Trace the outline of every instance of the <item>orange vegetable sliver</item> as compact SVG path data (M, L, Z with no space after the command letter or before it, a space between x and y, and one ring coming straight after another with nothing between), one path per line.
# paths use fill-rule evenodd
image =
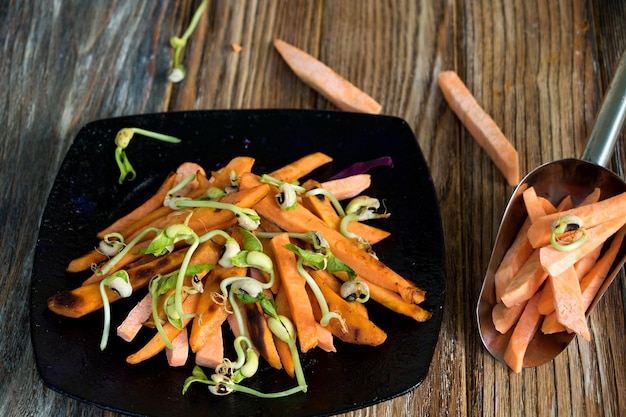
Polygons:
M518 153L493 120L481 107L466 86L454 71L444 71L439 73L438 78L439 85L446 100L451 108L476 141L485 151L505 177L509 185L516 185L520 178Z

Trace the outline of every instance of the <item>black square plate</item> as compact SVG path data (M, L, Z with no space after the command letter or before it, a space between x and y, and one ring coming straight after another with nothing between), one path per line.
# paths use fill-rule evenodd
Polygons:
M48 386L66 395L112 410L132 415L161 416L316 416L336 414L364 407L401 395L421 384L427 374L440 329L445 288L443 233L437 199L427 165L415 138L406 122L396 117L299 110L235 110L231 111L200 111L130 116L91 122L81 130L67 154L51 191L42 220L32 275L31 304L32 341L39 373ZM86 275L65 273L69 260L88 251L97 244L96 233L143 201L155 191L167 174L184 161L196 161L209 171L218 169L234 156L245 155L256 158L254 172L263 174L314 151L321 151L334 158L332 163L311 175L321 181L354 163L386 156L392 157L394 167L377 167L371 171L373 182L368 194L383 200L392 217L376 224L391 231L391 236L376 246L376 252L382 261L427 291L427 301L423 306L433 312L432 319L422 324L371 303L370 318L389 334L386 342L378 347L357 346L336 342L337 352L328 354L318 349L301 355L309 392L271 400L235 393L225 397L214 397L200 384L193 385L185 395L181 394L183 382L191 373L192 363L180 368L170 368L163 354L135 366L127 365L124 358L141 347L140 342L127 344L113 335L105 352L99 350L102 322L102 311L75 320L59 316L47 310L47 299L56 293L79 286ZM139 127L179 137L183 143L172 144L136 137L126 151L137 172L137 180L118 185L119 172L114 160L114 136L122 127ZM248 385L270 393L292 387L296 384L286 374L263 365ZM139 292L130 298L116 302L112 307L112 327L117 326L143 294Z

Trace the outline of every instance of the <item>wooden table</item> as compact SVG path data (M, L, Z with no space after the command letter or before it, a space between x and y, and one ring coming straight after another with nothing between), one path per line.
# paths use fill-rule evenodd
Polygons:
M488 354L478 337L474 309L499 222L512 189L448 108L435 81L438 71L454 68L519 151L523 174L543 162L581 155L608 79L626 43L626 3L620 0L557 0L359 1L211 1L183 56L188 72L186 81L172 86L165 77L172 57L168 38L183 31L199 1L10 1L0 4L0 125L4 128L0 141L0 262L2 266L0 299L0 414L6 416L113 416L108 412L65 397L45 387L36 372L28 329L29 282L40 217L59 165L81 125L93 120L129 114L197 109L297 108L335 110L334 106L297 79L270 45L277 36L312 53L381 102L383 113L401 117L411 126L429 163L441 207L447 251L447 297L439 341L427 379L414 391L388 402L346 414L350 416L382 416L434 415L618 416L626 410L626 342L623 274L619 276L589 319L591 342L577 339L558 358L545 365L515 375ZM620 174L626 164L626 144L622 137L617 146L614 168ZM237 54L230 45L239 44L244 48Z

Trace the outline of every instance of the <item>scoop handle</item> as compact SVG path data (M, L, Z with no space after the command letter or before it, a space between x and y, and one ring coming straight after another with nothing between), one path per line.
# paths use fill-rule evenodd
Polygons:
M626 52L623 52L612 80L605 95L587 144L581 159L600 165L606 168L613 153L614 148L622 126L626 116Z

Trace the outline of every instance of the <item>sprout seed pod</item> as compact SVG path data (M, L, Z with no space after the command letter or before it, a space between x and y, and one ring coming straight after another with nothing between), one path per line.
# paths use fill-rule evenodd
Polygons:
M348 301L357 301L363 303L369 300L370 294L369 287L365 281L359 280L349 280L342 284L340 289L340 293L341 297Z
M273 263L271 259L268 255L263 252L255 251L249 251L246 258L246 261L249 265L268 273L273 270Z
M238 280L237 280L231 285L231 289L235 294L240 293L244 293L248 295L253 298L256 298L263 290L262 286L260 282L252 278L247 279L243 278Z
M231 258L237 255L240 251L240 247L235 239L230 238L226 240L224 248L224 252L218 262L220 266L225 267L223 268L228 268L232 266Z
M295 207L297 203L297 195L295 187L289 183L282 183L279 189L279 193L275 196L279 205L283 209L291 209Z
M279 338L282 342L288 343L295 340L296 334L295 328L292 322L286 317L282 315L278 315L278 318L274 317L269 317L267 321L268 326L274 335Z
M117 276L108 284L111 289L119 296L123 298L126 298L132 295L132 290L133 292L132 286L128 280L122 277Z
M215 395L222 396L227 395L233 392L233 390L231 386L232 382L227 376L219 374L212 374L211 379L216 385L209 385L208 389L211 393Z

